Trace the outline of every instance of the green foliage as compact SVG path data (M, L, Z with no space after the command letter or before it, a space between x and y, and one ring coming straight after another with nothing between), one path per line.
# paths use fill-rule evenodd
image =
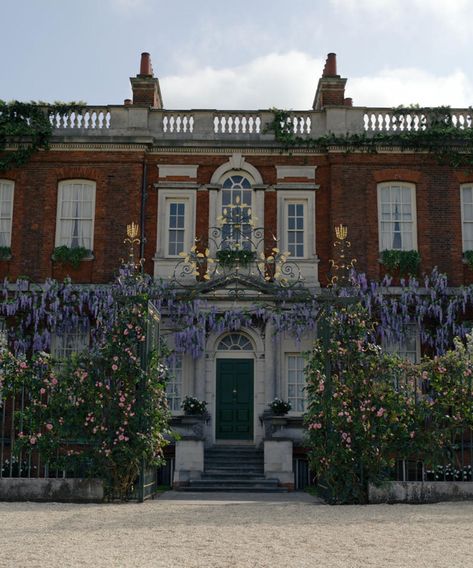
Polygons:
M11 247L7 246L1 246L0 249L0 260L4 260L10 258L11 254Z
M140 351L145 342L146 302L135 300L123 307L119 318L105 342L92 352L86 351L60 366L42 352L29 361L5 351L0 353L4 396L12 395L24 388L30 399L24 410L18 413L18 423L24 424L16 448L16 452L38 450L42 461L49 462L50 466L68 470L87 464L87 474L103 478L109 497L125 499L130 496L143 462L149 465L160 465L163 461L163 449L167 444L169 415L165 393L166 369L161 362L161 357L156 351L146 372L140 363Z
M305 417L311 469L316 472L319 490L333 503L366 502L368 483L380 484L387 478L396 458L422 460L428 465L455 461L455 441L464 429L473 426L473 394L471 381L473 354L473 338L469 338L466 348L460 341L456 341L455 350L443 356L414 365L395 356L383 353L378 345L369 340L371 329L367 315L359 306L354 305L335 310L327 316L331 334L329 338L317 340L308 359L307 372L308 411Z
M254 251L242 249L226 249L217 251L216 256L217 260L219 264L226 267L230 267L234 266L238 264L242 266L246 266L255 260L256 255Z
M266 132L274 132L275 138L283 147L286 152L294 148L312 148L322 152L327 152L332 147L343 147L347 152L355 150L364 152L375 153L382 147L398 148L402 151L426 152L431 153L443 164L447 164L455 168L464 167L473 168L473 129L469 128L461 129L454 125L452 119L452 113L450 107L422 107L414 106L409 108L401 107L392 110L394 119L393 125L397 123L398 129L385 132L339 135L329 134L315 138L305 138L294 134L294 126L290 113L284 110L273 108L274 120L266 126ZM417 130L400 129L403 120L406 115L412 115L413 111L423 117Z
M83 247L70 247L63 245L54 249L53 253L52 258L55 262L72 265L74 268L78 268L80 266L80 262L85 258L92 256L92 251Z
M467 264L470 268L473 268L473 250L468 250L463 253L463 256Z
M415 250L403 251L405 250L385 250L381 252L381 258L380 262L385 266L387 271L391 274L398 271L401 276L412 276L417 275L419 270L421 259L419 252Z
M204 401L201 401L194 397L190 396L186 396L182 401L181 406L184 411L187 415L204 415L207 411L206 407L208 402Z
M392 464L393 445L410 446L407 422L398 418L405 413L404 397L392 386L392 380L397 374L398 359L384 354L376 344L367 340L370 325L366 313L358 306L348 306L328 315L331 338L325 341L317 340L308 361L307 370L308 411L306 415L307 437L311 469L317 473L318 486L332 503L367 502L367 480L378 482L385 476Z
M47 150L54 129L52 120L55 115L65 114L72 111L77 112L84 107L86 103L78 102L64 103L56 102L52 104L32 101L28 103L16 101L7 102L0 99L0 153L4 151L8 144L18 145L16 150L5 152L0 159L0 172L6 171L12 168L22 166L36 152L40 150Z

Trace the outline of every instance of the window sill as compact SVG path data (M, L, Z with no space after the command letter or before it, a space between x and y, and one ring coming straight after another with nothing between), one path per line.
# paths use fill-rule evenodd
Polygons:
M12 259L12 255L10 255L6 256L0 257L0 262L4 261L7 262L5 261L10 261Z

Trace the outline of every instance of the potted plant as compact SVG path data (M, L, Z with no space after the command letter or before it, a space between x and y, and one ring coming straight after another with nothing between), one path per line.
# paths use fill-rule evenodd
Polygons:
M292 407L290 401L285 401L277 397L276 396L268 405L273 415L278 416L283 416L290 411Z
M201 401L194 397L190 396L186 396L181 403L181 407L184 411L186 415L193 416L201 416L206 415L207 411L206 407L208 402L204 401Z

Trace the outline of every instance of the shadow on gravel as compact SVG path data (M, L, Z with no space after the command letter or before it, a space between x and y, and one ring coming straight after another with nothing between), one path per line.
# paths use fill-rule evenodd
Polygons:
M304 503L311 504L322 505L325 503L321 499L310 495L304 492L276 493L257 493L205 492L191 492L167 491L160 496L158 500L167 500L198 503L196 502L233 503Z

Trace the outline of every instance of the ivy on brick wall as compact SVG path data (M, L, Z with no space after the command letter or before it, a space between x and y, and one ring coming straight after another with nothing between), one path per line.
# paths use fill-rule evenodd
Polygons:
M6 171L14 167L18 167L26 163L33 154L40 150L47 150L54 128L53 117L82 109L86 104L82 102L74 102L66 103L56 102L51 104L33 101L28 103L16 101L7 102L0 99L0 172ZM7 145L11 145L15 148L5 153Z
M342 147L348 152L356 150L371 153L377 153L378 149L389 147L398 148L402 151L429 152L436 156L439 162L455 168L464 167L473 168L473 128L460 128L454 125L451 108L445 106L439 107L399 107L392 110L392 115L395 123L402 124L403 118L414 113L421 117L417 130L393 130L389 132L385 132L337 135L331 133L315 138L305 138L294 134L294 124L290 112L276 108L270 109L274 114L274 120L266 125L266 132L274 132L275 138L283 147L286 152L296 148L309 148L316 149L321 152L328 152L330 147Z

